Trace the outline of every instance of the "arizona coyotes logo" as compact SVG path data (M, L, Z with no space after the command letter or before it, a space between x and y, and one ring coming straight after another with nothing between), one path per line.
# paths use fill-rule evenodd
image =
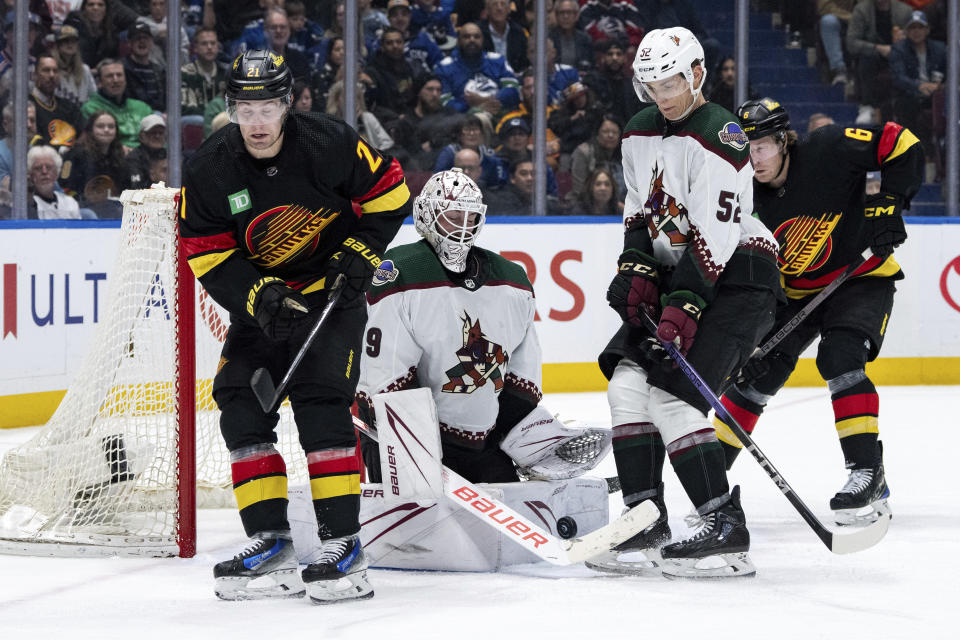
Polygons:
M455 352L459 363L445 372L450 381L442 386L442 391L449 393L471 393L491 380L497 392L503 387L503 367L508 359L501 346L491 341L483 334L479 321L474 322L466 312L463 318L463 347Z
M669 36L669 39L674 42L675 45L678 46L680 45L680 40L678 36L672 35L673 36Z
M250 260L260 266L269 268L308 257L312 255L318 244L320 232L338 217L341 212L328 209L323 209L313 212L300 205L282 205L273 208L256 217L247 228L245 236L246 245L251 255Z
M827 212L818 217L800 216L786 220L778 226L774 233L779 245L778 260L780 271L787 276L797 276L806 272L816 271L828 261L832 251L832 240L830 235L838 224L842 214Z
M680 229L689 229L687 221L688 213L685 207L663 189L663 171L658 171L655 166L649 189L649 196L644 205L644 213L650 233L652 239L656 239L661 232L666 234L672 246L684 246L687 242L687 232Z

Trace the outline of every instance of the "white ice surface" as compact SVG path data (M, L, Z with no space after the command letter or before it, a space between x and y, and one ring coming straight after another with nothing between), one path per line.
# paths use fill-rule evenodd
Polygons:
M525 566L504 574L456 574L371 570L376 595L372 600L321 607L302 600L228 603L213 596L212 565L245 545L237 514L231 510L200 512L198 554L193 559L65 559L0 556L0 639L66 638L266 639L388 638L604 640L616 638L676 640L826 638L833 640L960 638L955 607L960 608L960 521L956 458L960 445L957 387L887 387L881 389L881 429L894 518L888 536L876 547L856 555L834 556L815 537L759 466L744 452L731 474L731 482L741 484L758 575L755 579L715 581L670 581L660 578L607 577L580 567ZM829 517L827 501L845 480L827 389L786 389L773 401L757 430L757 442L806 503L826 522ZM544 405L566 417L609 425L604 394L559 394L545 397ZM682 517L691 507L669 467L665 471L668 508L675 535L684 531ZM35 429L0 430L0 451L29 437ZM599 475L614 475L612 457L601 464ZM618 493L611 497L611 513L620 512Z

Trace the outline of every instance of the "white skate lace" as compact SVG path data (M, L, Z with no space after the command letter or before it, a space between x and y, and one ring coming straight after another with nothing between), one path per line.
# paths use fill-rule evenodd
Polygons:
M335 563L339 561L348 547L352 543L353 537L345 537L343 538L337 538L326 541L322 545L318 562L321 563Z
M873 469L852 469L845 484L839 493L846 493L853 494L858 493L870 485L873 479Z
M684 516L684 522L688 528L692 529L696 529L703 526L704 522L703 518L695 509Z
M235 556L235 559L242 559L260 553L264 550L264 546L269 542L275 542L272 540L258 539L254 539L244 550Z
M688 542L695 542L711 534L711 533L714 528L716 520L716 512L712 512L699 518L702 524L702 528L693 536L686 541ZM688 515L685 521L690 516Z

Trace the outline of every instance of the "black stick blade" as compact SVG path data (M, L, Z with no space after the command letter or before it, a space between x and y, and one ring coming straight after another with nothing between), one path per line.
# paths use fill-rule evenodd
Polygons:
M265 413L271 413L276 403L276 392L274 384L269 372L266 368L261 367L257 369L251 377L250 385L253 392Z

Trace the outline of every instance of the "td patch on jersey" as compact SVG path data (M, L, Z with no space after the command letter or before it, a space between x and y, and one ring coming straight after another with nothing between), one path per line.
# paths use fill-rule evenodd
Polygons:
M392 260L383 260L374 272L372 284L375 286L383 285L396 280L399 275L399 270L394 264Z
M717 134L721 142L730 146L739 151L744 149L748 143L748 138L738 123L728 122L723 127Z

